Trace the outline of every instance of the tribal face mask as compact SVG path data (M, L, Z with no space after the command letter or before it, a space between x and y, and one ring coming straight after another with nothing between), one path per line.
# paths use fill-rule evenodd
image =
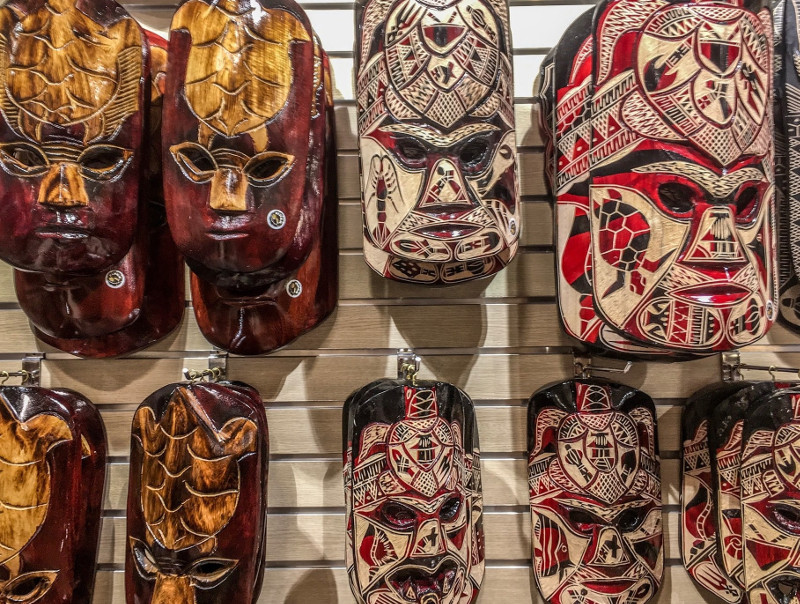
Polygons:
M528 438L529 453L528 470L531 508L534 577L543 599L553 604L644 604L654 596L662 582L664 561L661 504L660 464L656 439L655 408L651 399L643 393L623 385L592 379L580 379L548 386L535 393L529 401Z
M543 66L541 81L543 132L548 141L548 169L556 202L557 271L561 317L568 332L582 341L622 352L640 349L664 353L706 353L740 347L758 340L777 316L774 244L774 179L772 129L772 23L769 9L733 1L726 3L608 0L575 22Z
M519 213L512 89L512 67L507 3L503 0L394 1L364 0L356 5L357 50L356 63L358 124L361 167L365 258L371 268L386 278L426 284L450 284L494 274L510 262L517 250L521 226Z
M449 384L434 382L412 383L382 379L351 395L344 408L345 465L344 474L347 511L347 535L346 558L352 591L360 604L471 604L477 598L484 572L482 505L478 435L472 402L463 392Z

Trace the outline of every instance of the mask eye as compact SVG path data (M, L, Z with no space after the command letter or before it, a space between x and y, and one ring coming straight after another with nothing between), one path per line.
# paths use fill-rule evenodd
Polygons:
M413 138L407 137L402 137L397 140L395 146L395 151L399 159L404 163L413 166L422 165L427 158L427 148L419 141Z
M644 518L644 510L637 508L629 509L622 512L617 516L616 521L617 526L622 530L626 532L632 531L638 528Z
M590 533L594 530L595 525L598 524L594 516L591 514L583 510L574 508L569 508L568 513L568 518L570 523L578 528L581 532Z
M6 600L11 603L17 602L31 604L37 601L45 595L50 589L58 572L46 571L40 572L32 572L23 574L13 579L3 587L3 592Z
M228 577L236 566L238 562L234 560L222 558L206 558L199 560L193 564L187 573L198 586L207 589L215 587Z
M459 154L459 159L462 165L466 168L473 168L480 167L488 157L490 149L489 143L484 138L477 138L469 141L461 147Z
M416 513L410 508L402 504L394 502L385 502L380 509L380 516L387 524L393 527L403 529L411 527L416 523L417 517Z
M791 505L779 503L773 506L771 512L773 518L777 524L795 535L800 534L800 509Z
M131 539L131 547L136 565L141 575L146 578L150 579L154 578L158 570L157 564L152 554L147 546L139 540Z
M132 156L132 152L126 149L110 145L93 145L84 150L78 159L78 162L82 169L84 175L88 178L96 180L105 181L111 180L117 177L122 172L129 162Z
M41 150L34 146L26 143L11 143L0 146L0 161L8 171L17 176L32 176L44 173L48 167L49 163L47 159Z
M686 214L692 211L694 204L694 191L689 186L676 182L669 182L659 185L658 190L659 199L665 208L677 214Z
M261 152L249 160L244 169L244 170L252 184L262 186L274 183L290 170L294 161L294 157L290 155L278 152Z
M171 147L170 151L173 157L180 167L185 176L196 183L208 182L212 178L214 173L217 168L217 164L211 154L203 147L195 143L188 142Z
M745 219L749 218L752 215L758 200L758 189L753 186L748 186L740 192L736 199L736 214L738 218Z
M440 517L442 521L451 522L457 518L461 507L461 501L459 497L452 497L443 504L440 509Z

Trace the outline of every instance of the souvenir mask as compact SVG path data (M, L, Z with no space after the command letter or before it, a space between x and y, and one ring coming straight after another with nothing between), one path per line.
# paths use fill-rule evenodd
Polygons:
M103 424L94 406L75 392L34 387L1 387L0 392L0 500L0 543L0 603L91 604L104 489L106 450Z
M574 24L543 66L541 82L545 136L550 138L549 168L556 202L556 244L560 312L567 332L585 342L623 352L643 347L666 353L707 353L741 347L762 337L776 316L773 210L774 185L771 88L772 60L772 27L769 9L756 3L607 0Z
M478 436L473 404L465 393L449 384L438 382L414 383L387 379L374 382L351 395L344 406L344 475L347 524L346 562L353 594L359 604L470 604L477 598L484 572L482 500Z
M503 0L447 0L435 2L416 0L363 0L356 3L356 87L361 168L365 258L370 267L383 276L402 281L430 284L450 284L495 274L516 255L521 226L519 211L512 89L512 66L507 2Z
M793 1L780 0L773 10L774 27L775 69L774 87L776 196L778 208L780 304L779 318L783 324L795 330L800 329L800 285L798 281L795 266L800 266L800 250L797 246L798 237L792 224L800 218L800 195L796 189L800 183L800 175L790 167L800 161L800 79L797 72L800 66L796 57L799 49L798 40L797 4Z
M182 261L171 240L163 216L163 196L158 185L160 170L158 149L140 148L143 111L141 76L148 71L140 62L151 56L154 77L163 72L167 56L154 35L150 53L137 24L115 4L98 0L89 5L73 2L62 6L59 2L25 8L25 17L7 6L1 10L20 20L0 54L7 60L7 90L23 92L41 80L16 67L30 60L27 55L40 56L45 70L61 73L63 60L76 71L69 77L44 89L40 94L61 109L45 111L43 103L28 100L13 112L3 109L7 127L3 132L14 139L0 149L0 185L17 213L27 208L23 221L6 215L4 225L14 221L14 233L0 229L0 256L21 269L15 272L16 294L38 337L49 344L76 355L99 357L123 354L147 346L170 332L180 321L184 306ZM156 81L149 105L149 141L160 137L161 88ZM78 49L79 61L93 61L85 74L72 55L50 54L49 47ZM85 116L80 94L97 104L97 114ZM35 262L18 260L23 246L26 254L39 254ZM25 166L19 162L33 162L39 152L45 167ZM145 160L144 183L138 186L140 157ZM71 149L83 149L81 159L70 158ZM38 28L49 32L51 39L43 42ZM127 240L122 256L113 250ZM114 164L103 173L102 161ZM102 60L87 51L102 52ZM104 258L117 259L108 266ZM134 239L127 236L129 225Z
M730 396L749 386L745 381L710 385L695 393L687 400L682 420L681 531L681 552L684 566L695 582L722 600L731 604L740 604L744 592L725 573L717 545L717 520L714 503L714 492L708 434L711 414L714 408Z
M652 598L662 582L664 561L661 507L660 464L657 447L654 403L646 394L626 386L596 379L579 379L548 386L531 396L528 409L528 471L532 520L533 570L540 593L547 602L554 604L643 604Z
M800 596L800 553L800 479L798 450L800 450L800 390L784 390L762 400L745 421L741 471L741 485L745 590L749 601L754 604L795 604Z
M262 402L257 392L244 383L173 384L157 391L145 400L135 413L133 424L127 525L126 574L127 600L143 604L209 604L223 602L250 604L257 598L264 564L268 451L267 425Z
M740 484L740 471L742 444L742 432L745 419L756 404L764 397L772 393L778 387L783 387L772 382L764 382L749 385L720 402L712 412L709 436L716 531L717 547L724 572L740 589L744 587L742 559L742 526Z
M186 0L177 11L171 26L163 143L165 190L168 217L174 239L193 271L192 287L196 316L202 332L215 346L240 354L259 354L282 346L322 321L334 308L337 294L337 268L335 154L332 101L328 61L303 12L292 0Z

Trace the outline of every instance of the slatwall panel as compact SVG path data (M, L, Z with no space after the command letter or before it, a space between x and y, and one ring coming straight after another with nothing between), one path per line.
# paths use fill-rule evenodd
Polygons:
M422 377L448 380L465 389L476 401L482 448L486 513L487 575L479 602L486 604L537 602L528 560L530 547L525 460L525 400L537 387L572 375L569 342L559 328L554 299L551 211L545 198L542 149L530 89L542 57L587 4L529 0L512 0L511 17L515 48L515 94L524 223L523 246L515 262L493 279L440 290L388 282L371 273L361 257L359 191L352 78L353 17L352 4L330 0L303 3L331 58L334 74L339 155L341 288L339 309L329 320L282 351L260 359L231 358L230 377L256 385L265 399L271 436L267 570L260 604L348 604L352 602L344 568L343 507L341 480L340 406L348 393L365 383L396 372L394 350L410 346L423 355ZM22 353L45 350L42 384L78 389L100 405L108 432L111 458L100 551L96 604L124 604L123 567L130 420L137 404L156 387L180 379L183 366L202 368L210 348L199 331L189 308L180 329L162 342L127 359L86 361L53 350L35 340L15 299L9 268L1 267L0 278L0 369L16 369ZM679 422L684 397L720 376L719 358L711 358L681 364L663 365L639 363L621 380L648 392L658 403L666 537L666 579L657 603L695 603L704 599L681 567L678 541L679 465ZM800 339L778 326L761 344L750 348L749 362L796 366L800 361ZM156 0L125 3L145 27L164 33L175 7Z

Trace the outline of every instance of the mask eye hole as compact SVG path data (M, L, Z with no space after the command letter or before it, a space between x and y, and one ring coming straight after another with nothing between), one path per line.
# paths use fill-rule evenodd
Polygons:
M84 175L95 180L110 180L118 176L123 170L129 161L132 155L131 151L119 147L108 145L93 145L85 150L80 156L78 161L83 171Z
M617 516L616 523L618 527L624 531L632 531L639 527L643 518L642 510L638 509L629 509L622 512Z
M452 497L443 504L440 509L440 519L446 522L452 522L457 518L461 507L461 501L459 497Z
M758 199L758 189L754 186L748 186L742 190L736 199L736 213L737 217L746 219L753 213Z
M137 541L132 544L132 552L139 572L146 578L154 578L158 570L158 566L152 554L144 543Z
M395 149L399 158L406 163L412 165L418 165L424 163L427 157L427 150L421 142L409 137L404 137L397 140Z
M481 165L486 159L489 153L490 148L488 143L485 139L479 138L467 142L461 149L459 153L459 159L463 166L469 168L473 168Z
M772 515L777 524L794 534L800 534L800 509L790 505L784 504L776 504L772 510Z
M275 182L288 172L293 164L294 158L293 156L277 152L264 152L257 155L250 160L245 167L244 170L251 182L258 185L263 185L270 184Z
M219 585L224 579L228 577L233 570L237 566L237 561L223 558L206 558L197 561L193 564L188 573L195 583L202 587L209 588Z
M170 152L186 177L195 182L200 183L209 181L217 168L217 164L211 154L206 149L199 145L194 143L185 143L171 147Z
M16 175L23 176L29 176L43 173L47 168L49 164L47 159L40 149L32 145L24 143L10 143L0 147L0 160L5 167L11 172Z
M34 572L18 576L5 586L4 590L4 594L9 602L19 602L32 603L40 599L50 588L53 582L53 578L44 573Z
M380 514L383 520L391 526L402 529L411 527L416 523L417 517L416 513L410 508L402 504L395 502L387 502L381 507Z
M593 531L595 526L597 523L595 517L590 513L580 509L570 508L568 511L568 517L571 524L575 526L581 531L585 533L589 533Z
M694 192L689 186L676 182L670 182L659 185L658 190L659 201L669 210L677 214L686 214L692 211L694 204Z

